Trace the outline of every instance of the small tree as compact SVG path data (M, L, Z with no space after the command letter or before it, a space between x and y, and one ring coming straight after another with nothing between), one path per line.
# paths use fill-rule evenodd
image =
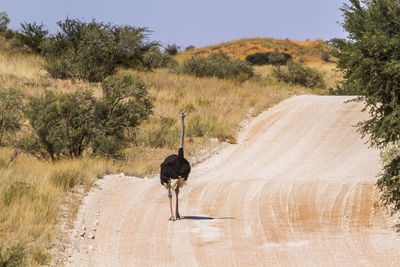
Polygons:
M100 23L93 21L86 23L79 20L66 19L64 22L60 21L57 23L61 30L58 34L49 38L43 45L43 52L46 61L45 68L53 78L66 78L81 79L93 82L100 82L106 77L115 73L117 65L121 65L125 67L142 68L146 67L144 63L144 55L155 43L149 42L147 36L149 32L146 28L137 28L130 26L115 26L110 24Z
M161 52L158 46L154 46L146 52L143 57L143 62L147 69L160 68L165 68L174 66L179 63L174 60L172 56L165 52Z
M145 85L141 79L133 76L128 73L123 74L109 77L102 82L103 92L103 97L99 99L94 98L91 90L80 91L64 94L57 94L51 91L46 91L44 95L30 98L25 109L25 114L31 126L31 134L19 142L19 148L40 158L55 160L63 158L81 157L85 151L89 154L93 152L99 155L117 157L127 141L127 130L136 127L152 113L152 104Z
M46 27L42 24L38 25L35 21L33 24L25 22L20 24L22 29L21 31L16 33L16 38L20 43L20 44L28 46L34 53L41 53L42 50L41 45L42 43L45 39L48 33L48 31L43 27Z
M47 159L55 160L59 158L62 152L64 145L62 124L60 120L61 114L58 102L58 97L53 91L46 91L44 95L39 97L31 97L25 109L25 115L28 119L32 128L33 132L30 136L23 140L23 142L19 145L21 149L40 157Z
M115 72L117 57L118 46L114 35L110 29L111 25L95 22L85 23L78 20L70 20L68 19L64 22L57 22L62 31L55 36L50 38L44 45L44 52L46 63L45 68L53 78L71 78L87 80L93 82L98 82L103 80L106 76L111 75Z
M98 102L97 106L96 115L97 124L99 128L94 144L94 153L109 156L119 156L119 152L127 141L124 129L133 128L137 126L152 113L152 104L145 85L143 81L138 77L134 77L128 73L109 77L104 80L102 84L103 94L102 100Z
M63 150L64 156L71 157L80 157L85 150L91 143L96 133L95 109L96 105L96 101L91 91L86 90L84 91L78 91L71 93L59 95L59 99L61 128L63 129L64 151Z
M389 143L400 139L400 124L398 117L400 110L400 78L399 74L400 64L400 22L397 17L400 12L400 2L395 0L377 0L366 2L362 4L357 0L351 0L351 5L344 5L342 9L344 20L343 27L349 34L347 39L335 39L330 42L335 47L334 54L339 60L337 65L344 73L344 81L342 85L344 89L349 88L356 89L361 98L367 105L371 118L359 124L361 133L370 136L371 146L384 147Z
M344 20L343 27L348 33L347 39L335 39L330 42L335 48L333 55L338 58L338 68L344 72L344 81L340 86L345 90L355 91L360 96L358 100L364 101L371 118L359 123L359 130L363 136L368 136L372 146L383 148L390 144L395 143L400 139L400 24L399 16L400 12L400 2L396 0L376 0L368 1L350 0L350 5L345 4L341 9ZM395 210L400 210L399 185L398 175L400 167L398 157L394 157L390 162L386 164L377 185L382 193L383 204L390 206Z
M287 70L285 70L280 67L275 67L272 74L278 81L282 81L291 84L295 84L300 85L311 88L325 88L325 83L322 74L316 70L306 66L300 63L289 61L287 68Z
M170 44L165 48L165 52L172 56L177 55L179 48L176 44Z
M146 54L151 48L157 46L158 48L158 43L149 41L148 36L150 32L148 28L142 27L136 27L126 25L122 26L113 26L112 31L116 39L118 49L117 50L117 63L126 67L135 68L147 68L144 58Z
M5 12L0 12L0 34L4 35L7 31L9 22L10 22L10 20L7 13Z

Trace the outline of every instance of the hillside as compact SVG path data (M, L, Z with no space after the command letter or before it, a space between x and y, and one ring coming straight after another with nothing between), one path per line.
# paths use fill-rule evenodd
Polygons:
M212 53L222 51L230 56L231 58L236 59L244 60L247 55L253 54L259 52L270 52L272 51L290 53L295 61L302 61L308 64L320 64L325 62L322 58L323 54L329 52L329 47L323 40L309 41L310 40L302 41L296 41L287 39L283 40L279 40L270 38L243 38L245 39L236 40L213 45L201 48L180 52L176 57L177 61L182 61L187 58L199 56L207 56Z

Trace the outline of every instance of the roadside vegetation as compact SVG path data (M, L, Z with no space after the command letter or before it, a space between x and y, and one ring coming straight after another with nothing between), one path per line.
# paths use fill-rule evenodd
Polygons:
M209 150L220 142L237 143L236 135L244 119L254 116L291 95L312 92L328 92L277 81L270 66L252 66L247 62L232 59L222 52L211 55L203 60L195 57L179 63L170 55L174 53L172 44L164 53L158 44L147 40L147 29L67 19L59 24L62 32L49 37L44 25L24 23L20 32L15 32L3 27L0 19L1 36L0 41L0 266L43 265L52 262L50 251L60 230L56 227L61 215L66 221L65 227L71 227L81 199L97 180L106 174L119 172L140 177L158 174L160 162L168 155L176 152L179 140L179 112L183 110L192 113L187 120L187 155L196 163L198 151ZM82 45L92 39L92 47ZM4 25L7 25L6 14L2 14ZM141 41L133 48L132 40ZM94 41L101 39L104 43ZM86 58L90 54L94 58ZM329 68L324 71L330 73Z
M393 0L381 0L367 1L351 0L349 4L345 4L342 9L344 21L343 27L348 33L348 39L333 39L331 43L335 49L333 53L338 59L338 67L344 74L344 79L334 92L341 94L352 94L361 95L357 100L363 102L370 115L370 119L359 123L359 130L363 136L368 136L371 146L383 149L382 160L384 166L377 182L377 186L381 193L382 204L386 206L394 213L400 210L400 150L399 146L400 138L400 81L399 77L400 61L400 22L398 18L400 11L400 2Z
M286 83L295 85L299 85L310 88L325 88L326 86L322 73L317 70L297 62L289 61L287 67L287 69L283 69L279 66L273 69L273 76L278 80Z
M253 77L254 73L253 68L248 62L244 61L236 60L231 60L224 52L218 51L220 52L211 54L207 57L201 57L186 59L182 64L177 66L174 70L176 73L192 75L198 77L215 77L221 79L227 79L236 81L243 82Z

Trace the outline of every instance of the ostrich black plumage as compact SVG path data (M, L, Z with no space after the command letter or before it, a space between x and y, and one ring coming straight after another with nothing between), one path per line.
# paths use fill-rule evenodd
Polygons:
M184 142L184 118L189 114L181 111L180 115L182 127L181 130L181 134L180 147L177 155L175 154L168 156L160 166L161 167L160 176L161 183L168 191L168 195L170 203L171 216L169 220L175 220L175 219L172 207L172 195L171 190L175 190L176 196L176 220L182 219L180 217L178 205L178 199L179 189L183 186L187 179L189 175L191 168L189 163L184 157L184 152L183 148ZM177 180L173 186L171 180Z

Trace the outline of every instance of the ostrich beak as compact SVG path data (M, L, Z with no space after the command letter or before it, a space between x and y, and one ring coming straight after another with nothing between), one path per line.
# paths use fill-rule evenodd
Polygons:
M185 118L187 115L190 115L190 113L184 112L183 116L184 115Z

